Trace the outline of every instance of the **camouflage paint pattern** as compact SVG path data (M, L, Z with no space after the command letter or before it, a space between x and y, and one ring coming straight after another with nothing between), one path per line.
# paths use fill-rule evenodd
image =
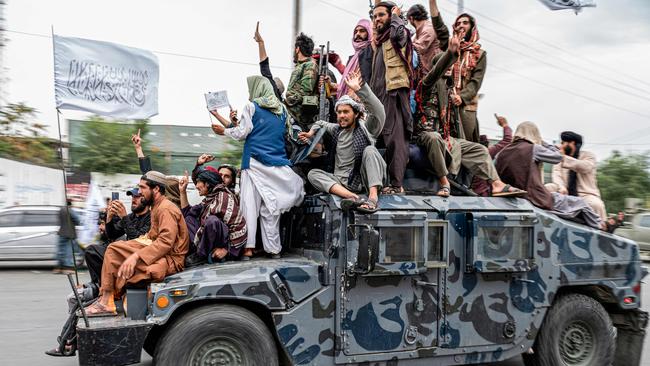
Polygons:
M185 289L188 295L178 299L165 311L156 308L148 321L162 325L174 310L186 303L207 299L221 300L236 299L262 304L271 311L277 339L289 359L296 365L331 365L344 363L366 365L428 365L434 361L439 365L494 362L516 356L531 347L549 308L559 290L568 286L597 286L608 294L623 309L639 308L640 303L624 304L625 296L639 297L633 289L645 274L640 266L638 246L632 241L560 219L519 199L456 197L448 198L408 196L381 196L382 213L378 215L354 215L341 213L339 206L340 200L327 196L307 200L298 215L319 215L330 222L323 251L304 249L278 260L257 260L205 266L179 273L151 287L156 297L175 289ZM428 221L444 220L447 226L442 263L426 266L423 259L396 263L377 263L375 271L367 275L353 274L353 257L358 250L357 238L346 229L349 224L369 223L383 227L426 227ZM472 250L479 221L488 218L496 228L517 225L516 220L532 229L531 258L497 258L477 260Z

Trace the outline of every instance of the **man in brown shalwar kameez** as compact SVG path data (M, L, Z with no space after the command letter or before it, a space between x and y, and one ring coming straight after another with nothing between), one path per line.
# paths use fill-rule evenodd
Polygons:
M139 189L144 201L151 207L151 228L147 234L134 240L113 242L107 249L102 267L100 297L96 302L85 309L88 316L116 315L114 296L120 293L125 285L146 281L151 282L160 281L167 276L183 270L185 256L189 246L189 235L184 219L179 208L165 197L165 190L167 177L161 173L154 171L150 171L141 177L139 184Z
M386 149L385 155L390 179L390 186L384 187L383 194L397 194L405 192L402 186L405 171L409 156L409 140L413 131L413 122L409 97L412 84L413 72L411 64L412 54L412 45L405 21L400 17L401 11L392 1L381 1L376 3L373 13L373 21L375 29L373 44L372 76L368 83L372 91L384 105L386 118L382 134L383 145Z

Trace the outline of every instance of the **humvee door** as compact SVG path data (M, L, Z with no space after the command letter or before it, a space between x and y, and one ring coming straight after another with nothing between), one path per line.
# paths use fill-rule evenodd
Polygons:
M446 239L447 223L437 219L437 213L421 211L381 211L371 215L357 215L355 225L349 225L346 248L347 268L343 277L344 283L339 283L337 322L338 333L341 337L343 351L337 358L337 362L379 361L394 358L405 358L416 357L415 349L433 347L438 343L438 320L440 316L440 270L445 267ZM354 272L354 262L358 255L359 241L358 228L368 225L378 232L378 252L376 265L364 274Z

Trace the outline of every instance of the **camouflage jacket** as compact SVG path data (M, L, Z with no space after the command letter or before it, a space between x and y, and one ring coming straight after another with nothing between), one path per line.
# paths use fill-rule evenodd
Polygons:
M299 62L292 73L286 94L285 102L287 107L293 118L297 120L301 124L306 124L311 122L311 117L313 117L313 113L304 113L302 107L303 97L318 95L316 86L318 77L318 72L316 63L311 57L306 60Z

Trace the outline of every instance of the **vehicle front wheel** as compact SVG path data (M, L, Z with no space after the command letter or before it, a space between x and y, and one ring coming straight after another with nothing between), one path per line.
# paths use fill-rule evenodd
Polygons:
M534 354L523 354L524 361L527 366L565 365L570 366L611 365L615 354L615 329L609 316L601 304L588 296L577 294L570 294L559 298L550 309L543 324L533 348Z
M192 310L179 317L163 335L156 347L154 354L154 361L157 366L200 365L223 365L250 366L265 365L278 366L277 352L273 337L264 322L251 312L241 307L223 304L206 306Z

